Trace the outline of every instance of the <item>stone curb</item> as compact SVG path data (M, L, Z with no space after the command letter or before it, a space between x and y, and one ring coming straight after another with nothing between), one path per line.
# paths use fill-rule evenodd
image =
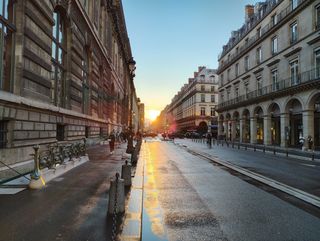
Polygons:
M267 185L279 190L295 197L301 200L313 205L317 207L320 207L320 197L318 197L309 193L303 191L299 189L292 187L280 182L276 181L272 179L256 173L230 163L226 161L222 161L219 159L194 150L190 148L185 145L178 144L179 146L184 147L190 151L192 154L192 152L211 161L219 164L231 169L235 171L251 178Z
M144 165L145 161L142 153L144 152L143 143L142 146L136 168L135 175L132 180L132 183L130 195L128 203L126 207L124 223L122 232L120 235L120 240L125 241L136 241L141 240L142 230L142 223L143 203L143 199L144 177Z

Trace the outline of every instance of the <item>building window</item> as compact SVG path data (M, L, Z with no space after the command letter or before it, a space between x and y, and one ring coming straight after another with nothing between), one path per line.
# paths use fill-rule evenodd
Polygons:
M246 98L249 92L249 86L247 82L244 86L245 92Z
M260 76L258 77L257 77L256 81L257 79L257 86L256 84L257 88L257 91L258 95L262 95L262 77Z
M8 130L7 129L7 125L8 121L2 121L4 120L0 121L0 149L6 148L7 144L7 134Z
M235 88L235 97L238 98L239 96L239 88L237 88L239 87Z
M89 10L89 1L91 0L80 0L81 3L87 14L88 14Z
M257 37L260 38L261 36L261 28L260 26L257 30Z
M316 52L315 50L315 62L316 74L316 78L319 78L320 76L320 50L319 48Z
M203 85L201 85L201 91L205 91L205 86Z
M201 116L205 116L206 115L205 111L205 107L201 107L201 108L200 112L201 110L200 114Z
M298 0L291 0L291 8L293 11L296 7L297 9L298 4Z
M295 61L290 62L290 71L291 85L296 85L300 83L299 72L299 64L298 60L293 60Z
M224 94L221 94L221 101L223 104L224 100Z
M295 24L294 22L291 26L290 24L290 42L291 44L295 43L298 39L298 26L296 21Z
M228 89L227 92L227 100L231 99L230 98L230 89Z
M205 102L205 94L201 94L201 102Z
M223 86L224 82L224 75L222 73L220 79L221 86Z
M205 80L205 75L201 75L200 78L201 82L204 82Z
M53 15L54 23L52 35L53 35L52 42L52 80L53 92L52 99L54 104L58 106L62 106L63 99L62 95L63 91L62 89L64 76L65 71L64 66L66 52L65 43L65 24L63 18L59 12L54 12Z
M10 0L2 0L0 3L0 89L8 91L12 91L11 83L13 78L12 74L14 55L14 34L15 30L14 19L14 2L16 1Z
M245 71L248 71L249 69L249 56L246 56L244 60L244 65Z
M271 71L272 81L272 90L274 91L279 90L278 74L278 73L277 69L275 69Z
M215 95L211 95L211 102L214 103L215 101Z
M235 66L235 76L238 77L239 73L239 66L238 62Z
M57 124L56 131L56 135L57 141L63 141L65 138L65 125L59 124Z
M227 72L227 80L230 81L230 71L232 70L228 69Z
M89 126L85 126L85 137L88 138L90 134L90 127Z
M315 15L316 19L315 23L316 25L316 29L320 29L320 5L317 5L315 8L315 12L316 10Z
M257 48L256 56L257 62L257 64L260 64L262 61L262 50L260 46L259 48Z
M89 112L89 78L89 61L88 52L86 48L85 48L83 52L82 69L82 81L83 86L82 101L83 101L82 106L83 110L82 108L83 113L88 114Z
M213 107L211 107L211 114L210 112L211 116L215 116L215 108Z
M271 16L271 20L272 26L276 25L277 23L277 15L275 14Z
M278 51L278 44L277 37L273 37L271 42L272 44L272 53L273 55L277 53Z
M215 90L215 86L211 86L211 92L214 92Z
M210 76L210 82L214 83L215 81L215 76Z

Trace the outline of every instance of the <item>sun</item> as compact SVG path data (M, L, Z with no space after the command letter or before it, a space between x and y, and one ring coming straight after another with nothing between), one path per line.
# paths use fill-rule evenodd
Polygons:
M147 119L148 119L152 121L154 121L160 113L160 111L158 110L147 110L147 117L146 115Z

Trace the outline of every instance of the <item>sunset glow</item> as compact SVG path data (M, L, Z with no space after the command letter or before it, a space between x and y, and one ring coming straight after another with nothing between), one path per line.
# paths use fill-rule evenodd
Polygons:
M152 121L154 121L160 113L160 111L158 110L147 110L146 113L146 118Z

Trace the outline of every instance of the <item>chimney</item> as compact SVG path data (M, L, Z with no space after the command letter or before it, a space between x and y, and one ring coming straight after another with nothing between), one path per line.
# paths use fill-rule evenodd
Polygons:
M254 15L254 6L252 5L246 5L245 8L245 21L247 21L250 17Z

